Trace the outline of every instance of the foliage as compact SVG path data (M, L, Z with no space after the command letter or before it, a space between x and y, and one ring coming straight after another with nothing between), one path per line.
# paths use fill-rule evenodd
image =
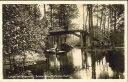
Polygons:
M49 20L51 21L49 21L51 24L52 25L48 27L52 27L49 29L54 30L60 30L58 29L63 30L69 30L67 29L71 28L71 26L75 25L73 24L72 24L71 20L78 17L78 9L76 4L56 4L58 5L54 4L50 4L49 7L49 11L47 12L48 14Z
M97 17L97 26L96 26L99 31L97 30L96 32L94 27L94 31L96 34L96 38L98 34L99 33L100 33L99 38L102 37L102 38L98 40L102 40L104 42L107 40L108 43L111 43L111 46L123 46L124 40L124 5L120 4L115 4L111 5L93 5L93 15L96 19ZM96 33L97 31L98 33Z
M22 52L26 50L31 50L42 51L42 47L44 46L44 41L43 41L46 35L47 35L46 31L47 29L43 27L47 24L44 21L45 19L40 20L40 16L41 16L39 9L37 6L38 5L28 5L24 4L20 5L19 3L18 5L12 4L6 4L4 5L3 6L3 43L4 55L13 54L17 54Z

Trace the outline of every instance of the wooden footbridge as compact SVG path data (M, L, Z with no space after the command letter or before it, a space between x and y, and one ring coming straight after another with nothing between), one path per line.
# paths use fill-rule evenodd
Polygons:
M61 35L72 34L78 37L81 37L81 33L82 35L83 33L87 35L88 35L87 31L81 30L71 30L65 31L66 30L62 31L58 31L54 32L56 31L51 31L49 32L49 36ZM79 34L78 35L78 33L79 33Z
M88 36L89 38L90 36L93 41L97 41L101 42L99 39L93 36L85 30L69 30L67 31L63 30L61 31L50 31L48 36L58 36L70 34L74 35L85 41L87 36ZM105 36L104 38L106 38Z

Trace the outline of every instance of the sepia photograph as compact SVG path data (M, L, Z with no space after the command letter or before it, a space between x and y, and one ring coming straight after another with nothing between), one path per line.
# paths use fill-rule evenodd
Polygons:
M3 68L2 73L3 71L3 79L126 79L125 72L126 74L125 63L125 46L124 42L125 30L125 4L2 4L2 43L3 47L2 52Z

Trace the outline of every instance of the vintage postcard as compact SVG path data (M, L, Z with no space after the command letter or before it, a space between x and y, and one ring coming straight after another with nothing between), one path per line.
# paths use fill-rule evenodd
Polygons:
M30 80L37 81L38 79L42 80L53 79L51 80L66 79L72 79L78 80L82 79L82 82L88 80L95 81L94 79L98 80L105 79L101 81L109 80L114 82L114 80L117 82L127 82L127 6L126 1L71 1L67 2L61 1L17 1L0 1L0 10L1 18L0 16L1 24L1 50L1 74L0 76L2 81L19 80L20 81L26 80Z

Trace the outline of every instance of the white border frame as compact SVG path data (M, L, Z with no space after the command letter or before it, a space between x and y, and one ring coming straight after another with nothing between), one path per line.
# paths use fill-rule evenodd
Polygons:
M0 82L8 82L8 81L12 82L16 81L21 82L31 81L32 82L37 81L41 82L42 81L51 82L49 81L58 82L66 82L64 81L68 82L72 81L76 82L80 81L78 82L86 82L84 81L89 82L87 81L92 82L109 82L107 81L112 82L126 82L128 81L127 72L128 74L127 70L128 72L127 67L128 67L127 64L127 56L128 58L127 53L127 29L128 31L127 26L127 13L128 15L127 9L128 11L127 6L127 1L0 1L0 39L1 37L0 42L0 46L1 44L0 49L1 49L0 52L1 53L0 58ZM3 70L2 56L3 58L2 49L3 46L2 41L2 4L41 4L39 5L44 4L124 4L125 6L125 28L124 39L125 43L124 41L125 53L124 51L125 57L125 79L89 79L91 80L85 79L3 79L3 73L1 72L3 72L2 68Z

